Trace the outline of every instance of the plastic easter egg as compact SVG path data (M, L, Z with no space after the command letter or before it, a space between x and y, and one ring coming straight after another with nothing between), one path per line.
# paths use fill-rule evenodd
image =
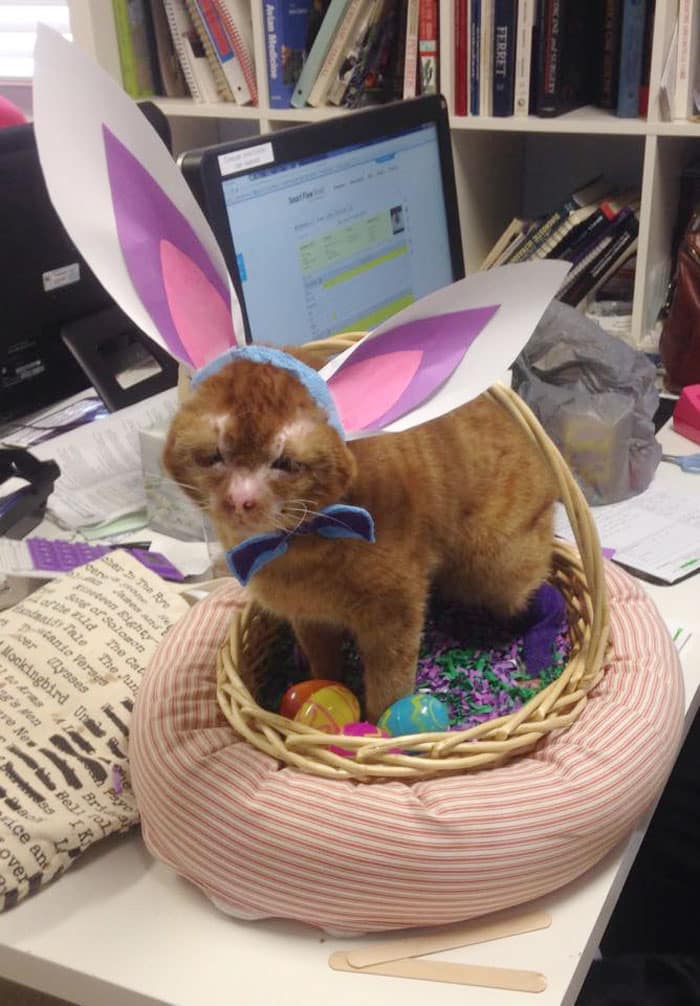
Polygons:
M332 733L339 733L346 724L358 721L360 713L360 708L358 700L349 689L339 683L335 683L315 691L304 703L294 717L295 721L315 728L323 732Z
M336 681L321 679L310 679L296 683L287 689L282 698L279 710L280 715L293 719L302 706L313 693L325 687L336 685Z
M383 737L387 737L388 733L376 725L365 721L346 723L340 732L342 735L356 737L362 736ZM357 751L333 745L329 749L337 754L348 757L352 757Z
M378 725L385 730L391 736L397 736L427 732L442 732L447 730L449 726L449 716L447 708L440 700L429 694L417 693L396 701L379 718Z

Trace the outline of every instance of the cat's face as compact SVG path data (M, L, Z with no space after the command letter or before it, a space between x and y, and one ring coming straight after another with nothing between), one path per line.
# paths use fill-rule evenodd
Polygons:
M169 473L198 505L210 513L219 528L226 527L226 536L232 541L268 531L293 529L320 509L342 499L355 475L354 459L335 429L329 425L324 414L293 374L270 365L241 360L228 365L197 387L173 419L164 450L164 465Z

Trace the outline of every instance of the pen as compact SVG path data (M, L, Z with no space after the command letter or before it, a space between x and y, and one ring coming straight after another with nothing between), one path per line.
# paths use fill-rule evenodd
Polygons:
M111 549L114 550L122 548L127 550L136 549L149 550L151 545L151 541L136 541L134 542L112 543L107 546Z

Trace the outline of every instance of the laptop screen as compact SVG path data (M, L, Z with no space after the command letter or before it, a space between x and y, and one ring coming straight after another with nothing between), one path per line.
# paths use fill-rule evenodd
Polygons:
M216 174L209 170L219 198L202 200L229 262L233 261L236 284L242 298L250 339L269 344L298 344L341 332L369 330L418 298L463 276L461 246L455 232L456 205L450 160L447 171L439 121L418 102L421 114L397 123L386 116L386 108L374 111L383 113L384 128L367 130L369 112L347 117L344 134L327 122L282 132L250 144L236 144L216 151ZM212 216L212 207L225 216L225 229Z

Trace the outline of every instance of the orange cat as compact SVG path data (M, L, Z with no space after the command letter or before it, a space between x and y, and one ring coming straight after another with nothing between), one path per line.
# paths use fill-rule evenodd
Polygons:
M498 405L483 397L441 418L408 431L345 443L303 386L291 373L267 364L238 359L202 382L182 405L172 423L163 457L167 470L201 508L207 510L226 549L251 536L280 529L291 530L325 506L342 502L366 508L375 520L376 542L324 538L314 534L291 537L288 551L256 572L248 590L260 605L290 621L315 677L338 678L340 665L339 648L345 630L353 633L364 665L367 718L375 720L393 701L412 692L427 597L433 585L447 596L507 616L520 613L549 570L552 541L552 513L556 490L552 475L527 438ZM288 351L313 366L319 362L301 349Z

